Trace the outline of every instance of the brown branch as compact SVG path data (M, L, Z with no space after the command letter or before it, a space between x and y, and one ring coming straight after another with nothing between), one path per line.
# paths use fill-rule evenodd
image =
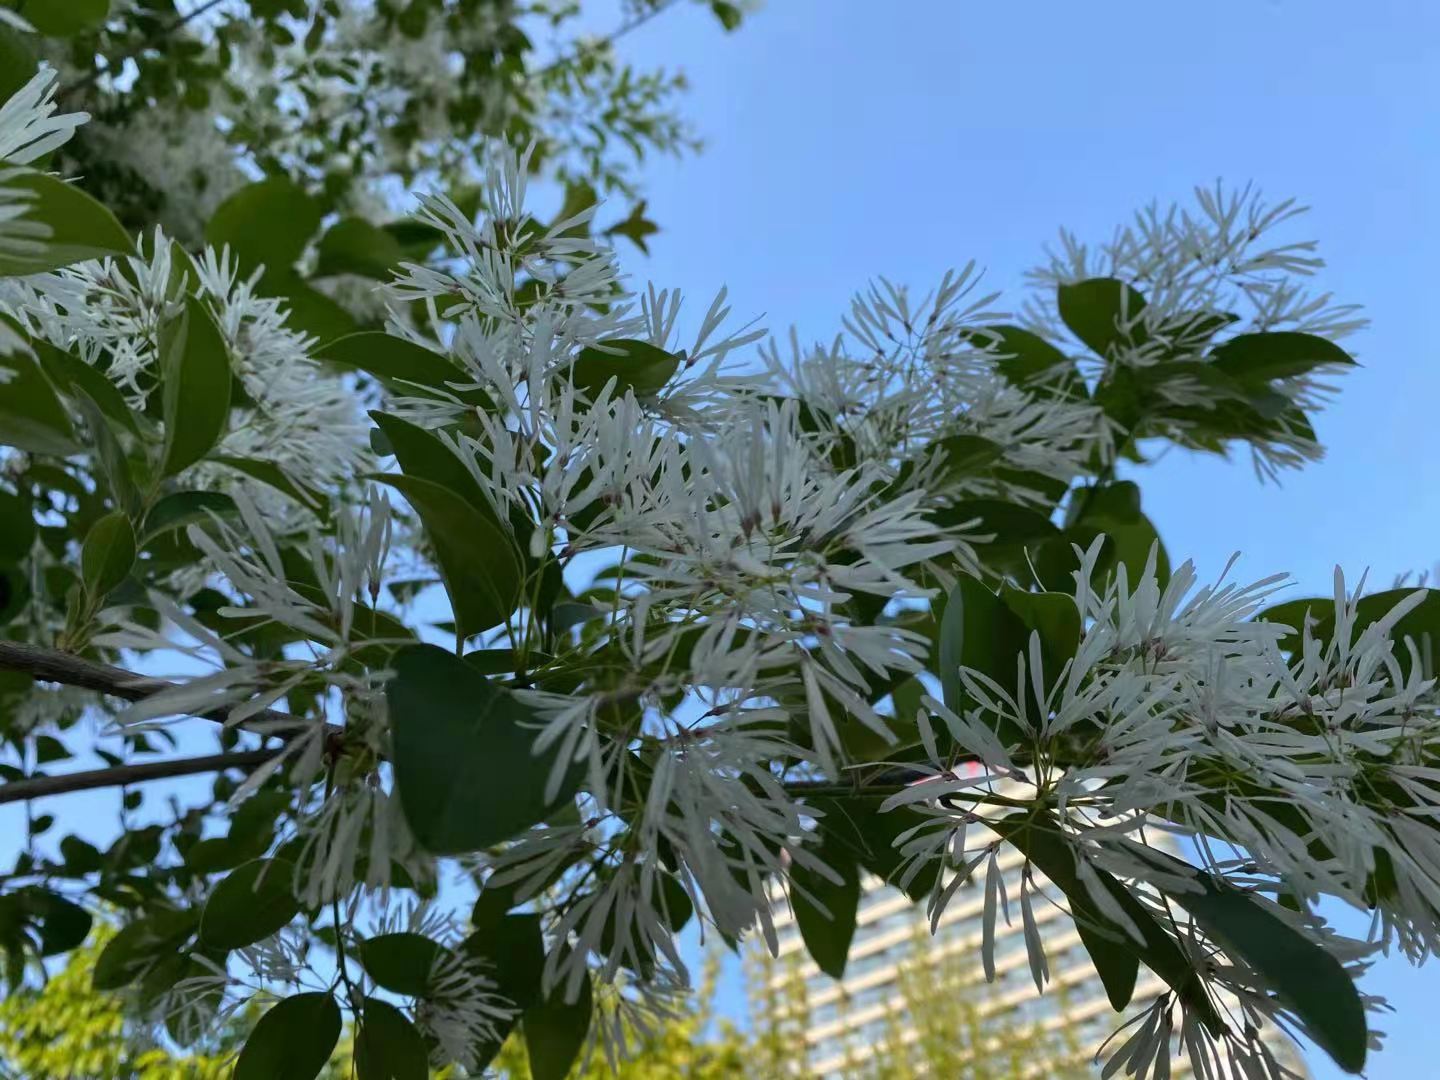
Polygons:
M142 675L60 651L20 642L0 640L0 670L22 671L34 679L88 689L133 702L143 700L163 691L177 689L180 684ZM275 728L291 730L291 734L278 733L279 738L288 738L313 728L312 722L284 712L265 708L236 726L263 734L276 735ZM231 709L227 707L189 714L215 722L226 723ZM327 737L339 736L344 729L326 724Z
M130 764L101 769L50 776L29 777L0 785L0 804L8 803L83 790L124 785L235 768L249 769L266 763L282 751L275 749L261 749L191 758Z

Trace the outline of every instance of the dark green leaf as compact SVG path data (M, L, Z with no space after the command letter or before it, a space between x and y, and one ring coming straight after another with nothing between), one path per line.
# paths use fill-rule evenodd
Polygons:
M325 497L316 489L295 480L277 465L263 461L222 456L217 456L210 459L215 463L240 472L284 494L306 508L316 512L324 509Z
M592 1011L592 991L588 973L581 981L577 999L572 1003L566 1003L560 987L526 1010L521 1022L529 1058L530 1070L534 1080L564 1080L579 1057L590 1027Z
M341 1028L341 1011L329 992L301 993L284 999L262 1016L250 1034L238 1058L232 1080L314 1080L325 1066L338 1041Z
M995 594L971 576L963 574L946 599L940 622L940 636L935 673L941 682L946 706L959 714L967 697L958 670L963 666L982 672L1009 693L1015 693L1018 658L1027 648L1028 632L1025 625ZM1003 741L1010 741L1022 733L1003 729L998 733Z
M0 412L0 446L6 445L37 454L68 455L77 450L70 421L55 392L33 359L20 352L0 357Z
M70 353L41 340L33 340L31 344L43 370L60 392L70 397L88 396L105 417L134 434L139 434L139 426L122 393L100 370Z
M1081 634L1081 615L1072 596L1057 592L1027 592L1007 584L1002 586L1000 597L1005 606L1021 620L1028 632L1039 632L1046 666L1046 675L1052 681L1058 677L1061 667L1074 656Z
M400 244L392 234L360 217L347 217L338 221L325 232L319 244L315 275L356 274L387 282L406 256Z
M202 301L190 296L184 312L165 326L161 334L161 357L165 438L162 475L171 476L204 457L216 444L227 428L233 377L226 343Z
M147 538L172 529L182 528L192 523L208 522L212 515L227 515L236 513L237 509L233 499L219 492L185 491L165 496L154 505L146 516L144 524L144 531Z
M493 928L481 929L467 937L462 946L465 952L488 963L497 985L497 991L522 1011L532 1006L540 997L545 951L539 916L532 914L508 914L499 919Z
M136 558L136 538L130 521L123 512L115 511L99 519L87 533L81 553L82 574L86 591L93 601L98 601L119 585L130 572Z
M1311 940L1267 909L1257 897L1217 882L1211 875L1151 848L1145 854L1167 873L1187 878L1199 887L1199 891L1170 891L1170 899L1187 910L1210 937L1231 955L1246 962L1277 996L1281 1004L1301 1020L1310 1036L1346 1071L1359 1074L1364 1068L1368 1035L1363 1001L1341 962L1318 943Z
M27 5L23 9L23 16L40 34L52 37L73 36L98 25L103 22L108 12L109 0L44 0L40 3Z
M809 954L821 970L836 980L843 977L850 945L854 935L860 894L859 868L855 860L841 844L822 842L815 854L840 878L838 882L814 869L797 864L792 865L790 899L796 922Z
M152 912L146 917L123 926L107 944L96 961L92 977L94 988L101 991L118 990L130 984L160 957L177 949L192 935L198 920L198 913L191 909Z
M130 515L138 515L142 505L142 499L133 478L129 460L107 418L97 403L83 390L74 387L72 396L84 418L95 446L96 455L109 488L113 504Z
M445 950L440 944L420 934L402 932L380 935L363 941L360 946L360 959L367 972L376 983L386 989L405 996L420 997L424 995L436 962Z
M1113 278L1096 278L1058 286L1057 293L1058 310L1062 320L1075 336L1102 357L1110 357L1115 350L1144 344L1146 339L1143 323L1138 318L1147 306L1143 295L1123 282Z
M283 275L289 272L320 224L321 212L318 202L287 178L269 178L239 189L217 208L206 226L206 242L217 250L226 245L248 270L264 264L268 274Z
M571 765L556 797L547 800L544 791L555 761L554 750L538 755L533 753L536 717L510 693L496 687L466 662L434 646L425 645L403 648L394 657L395 678L387 685L396 782L405 816L417 838L432 852L447 854L470 852L507 840L544 819L572 796L578 785L579 771Z
M633 339L609 339L581 350L571 372L574 385L591 397L596 396L613 376L617 381L615 396L619 396L631 388L637 397L653 395L666 384L679 367L680 358L647 342Z
M1211 354L1215 366L1229 375L1244 381L1266 381L1303 375L1322 365L1355 366L1355 361L1345 350L1330 340L1311 334L1287 331L1271 331L1239 335L1216 347Z
M286 926L301 910L293 891L293 864L283 860L255 860L233 871L217 885L204 908L200 929L201 938L207 944L226 949L240 948L268 937Z
M423 1038L405 1015L387 1002L368 996L364 1002L363 1016L355 1041L355 1062L358 1080L426 1080L429 1075L428 1055Z
M493 405L483 391L456 391L448 383L464 383L470 380L447 358L416 343L379 331L363 331L337 338L317 350L317 357L341 368L364 372L413 394L418 386L485 407Z
M995 369L1012 385L1044 396L1085 397L1085 386L1073 362L1060 350L1037 334L1012 326L988 326L970 336L977 344L992 345L999 359L995 360Z
M29 500L0 490L0 522L4 522L4 528L0 530L0 565L15 565L28 556L36 536L35 522Z
M40 222L51 230L38 252L22 254L10 251L0 255L0 277L33 274L53 270L82 261L114 255L133 255L135 251L131 238L110 211L76 186L51 175L25 170L14 174L0 182L8 194L29 197L22 220Z
M401 492L421 518L449 595L456 622L462 637L468 637L503 622L515 609L521 597L523 577L509 534L466 500L438 483L411 476L386 475L373 477Z

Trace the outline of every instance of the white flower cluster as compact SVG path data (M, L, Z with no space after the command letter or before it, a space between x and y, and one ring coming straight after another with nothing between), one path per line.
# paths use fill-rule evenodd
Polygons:
M1131 880L1175 884L1135 841L1154 829L1192 839L1201 865L1236 884L1298 905L1304 916L1273 908L1348 962L1395 943L1417 962L1440 946L1440 839L1432 823L1440 811L1436 758L1440 721L1432 641L1392 638L1397 624L1429 596L1424 590L1411 593L1378 618L1358 624L1356 600L1337 571L1334 600L1295 627L1254 618L1285 578L1196 588L1195 568L1187 562L1161 587L1153 559L1133 584L1123 568L1104 584L1093 580L1101 546L1097 540L1076 574L1075 603L1085 626L1074 656L1061 670L1046 670L1039 633L1033 635L1014 684L1002 686L983 672L963 668L964 705L924 699L966 757L984 766L969 774L932 748L934 775L888 800L920 811L927 820L901 839L909 876L939 857L958 869L948 885L938 882L931 903L935 920L957 886L987 857L993 857L993 838L965 802L1003 791L1003 806L1038 800L1056 807L1094 903L1123 926L1127 921L1087 869L1099 868ZM1209 976L1237 1002L1236 1033L1279 1010L1276 1000L1254 990L1253 974L1232 965ZM1375 911L1375 934L1369 943L1337 938L1312 911L1324 895ZM1169 1021L1161 1009L1116 1051L1120 1060L1164 1054ZM1195 1068L1206 1076L1229 1074L1201 1066L1215 1055L1202 1024L1187 1016L1184 1036ZM1224 1053L1233 1063L1267 1051L1243 1040ZM1315 630L1320 619L1334 619L1322 638Z

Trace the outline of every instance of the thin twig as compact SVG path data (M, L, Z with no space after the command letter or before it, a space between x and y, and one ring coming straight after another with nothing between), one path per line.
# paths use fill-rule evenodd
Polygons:
M0 804L8 803L96 788L111 787L208 772L217 772L232 768L249 769L262 765L282 751L274 748L209 755L192 758L129 764L94 770L50 776L29 777L0 785Z
M126 61L134 58L146 49L154 46L174 32L196 18L219 6L225 0L206 0L194 9L171 20L154 33L146 36L133 50L118 58L116 62L105 67L94 67L85 76L61 88L61 96L87 88L98 80L102 75L113 74L122 67Z
M143 700L161 692L177 689L179 685L165 680L141 675L119 668L89 660L61 651L25 643L0 640L0 669L24 672L34 679L94 690L106 695L134 702ZM313 723L288 713L265 708L236 726L263 734L285 738L313 729ZM223 724L227 722L231 707L225 707L189 714ZM338 736L344 730L334 725L327 725L327 736Z
M573 63L588 54L601 52L639 27L645 24L675 5L678 0L661 0L654 7L642 14L623 23L608 35L597 40L582 44L570 53L560 57L536 71L532 77L538 80L562 67Z

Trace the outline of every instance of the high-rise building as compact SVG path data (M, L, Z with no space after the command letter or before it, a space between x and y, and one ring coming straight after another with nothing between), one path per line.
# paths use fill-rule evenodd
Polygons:
M781 897L774 914L780 949L775 958L758 951L749 958L750 995L758 1024L782 1050L771 1064L772 1071L823 1078L920 1075L955 1076L988 1077L1080 1078L1098 1075L1094 1054L1122 1019L1113 1011L1069 914L1054 903L1037 901L1033 912L1044 941L1050 976L1044 995L1036 992L1018 911L1012 909L1013 925L997 919L994 984L986 984L980 967L985 874L980 872L953 897L932 937L925 908L874 878L863 883L855 933L842 980L825 975L809 957L788 905ZM1007 847L998 859L1012 907L1019 891L1023 855ZM1165 991L1165 984L1142 966L1131 1009L1136 1011ZM1305 1069L1287 1043L1280 1059L1303 1077ZM1189 1075L1183 1059L1176 1060L1175 1076ZM909 1009L907 1001L926 1002L922 1009ZM936 1069L935 1056L951 1055Z

